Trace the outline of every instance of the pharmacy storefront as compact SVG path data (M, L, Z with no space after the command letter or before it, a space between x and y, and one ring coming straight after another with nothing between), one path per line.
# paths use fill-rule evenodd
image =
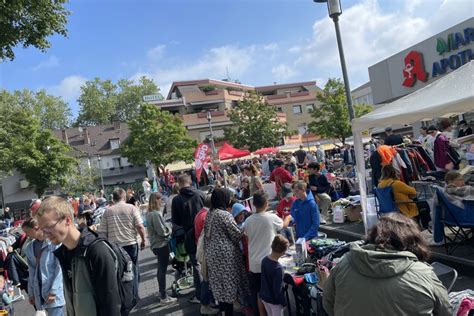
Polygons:
M410 94L447 74L474 59L474 17L467 20L421 42L394 55L370 67L369 68L370 85L372 90L373 100L375 104L388 103L401 97ZM464 114L464 119L468 122L474 122L474 112Z

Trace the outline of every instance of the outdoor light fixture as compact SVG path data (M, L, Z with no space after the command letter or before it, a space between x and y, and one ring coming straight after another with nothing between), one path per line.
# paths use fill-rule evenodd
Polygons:
M213 155L213 158L216 153L216 149L215 147L213 134L212 125L211 119L212 119L211 111L208 111L207 113L207 117L209 128L211 141L212 157Z
M102 191L104 191L104 185L103 174L101 162L101 157L98 153L97 157L99 170L100 174L101 184Z
M350 120L351 121L355 118L351 94L349 81L347 71L344 54L342 42L338 21L339 17L342 13L342 8L340 0L313 0L314 2L319 3L327 3L329 16L332 18L335 26L336 34L337 41L341 65L343 76L346 97Z
M341 0L314 0L314 2L319 3L327 3L329 16L332 18L335 16L338 16L342 14L342 7L340 1Z

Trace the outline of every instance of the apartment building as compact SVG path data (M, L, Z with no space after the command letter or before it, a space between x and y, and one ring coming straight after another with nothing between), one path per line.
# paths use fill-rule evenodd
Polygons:
M211 117L214 137L221 140L224 135L224 128L233 126L228 116L229 110L236 106L240 100L244 98L248 92L257 92L263 95L266 101L277 109L280 121L289 123L289 128L299 133L292 137L285 138L284 143L299 143L303 141L315 141L315 137L306 133L306 126L312 120L308 111L318 105L316 101L316 95L320 90L316 85L316 81L256 87L226 81L209 79L199 80L174 82L165 100L152 100L146 101L163 109L180 115L191 137L201 142L210 137L207 113L211 112Z
M69 145L73 148L75 156L79 159L79 168L78 172L91 168L97 176L101 178L105 186L110 186L128 184L142 181L150 171L146 166L139 166L131 164L126 158L120 155L120 146L130 134L127 123L115 122L112 124L82 127L70 128L53 131L54 134L65 143Z

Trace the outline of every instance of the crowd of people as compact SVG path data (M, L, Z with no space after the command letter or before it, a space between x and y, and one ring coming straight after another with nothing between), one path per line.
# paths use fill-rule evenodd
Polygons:
M79 198L50 197L32 202L31 216L22 223L22 234L9 252L18 254L7 257L9 275L15 285L27 291L29 301L37 310L53 315L128 315L132 306L124 304L120 289L123 285L117 275L117 255L110 246L115 245L125 252L131 263L133 274L132 281L138 290L140 280L138 264L139 251L144 249L147 241L157 260L156 270L159 306L175 304L177 299L171 295L166 278L171 255L180 249L189 260L195 291L189 302L201 304L201 313L231 315L237 310L256 315L280 315L288 303L283 294L283 268L278 261L299 238L308 241L318 237L319 226L330 222L334 188L327 175L335 171L343 177L355 177L355 155L352 146L346 146L339 151L324 151L319 144L314 152L304 150L303 145L294 153L266 155L248 160L236 160L217 169L210 168L198 182L193 172L174 174L162 168L158 188L154 188L146 177L143 182L144 198L138 197L133 190L115 189L110 196L87 194ZM392 214L382 217L366 238L365 243L351 245L351 250L332 271L324 289L324 307L330 315L355 314L408 314L415 310L423 310L425 314L446 315L450 308L446 291L426 262L430 252L419 230L426 228L430 219L426 204L413 201L416 191L400 178L400 169L392 163L385 163L381 168L377 184L380 188L392 186L395 201L410 202L399 206L400 214ZM474 195L472 187L466 186L461 175L441 155L440 148L450 142L433 127L424 128L419 142L438 169L446 171L446 192L453 203L462 203L461 199ZM4 279L0 277L0 291L4 305L11 307L12 294ZM277 201L276 212L270 211L267 183L274 183ZM397 146L407 141L387 128L386 145ZM379 143L371 142L367 149L369 154L378 152ZM207 193L196 188L203 182L211 187ZM5 225L11 226L11 215L5 210ZM146 211L142 214L137 206L141 204ZM27 268L22 267L21 257L26 261ZM459 133L470 133L464 126ZM385 295L389 288L393 296ZM333 161L341 161L337 168Z

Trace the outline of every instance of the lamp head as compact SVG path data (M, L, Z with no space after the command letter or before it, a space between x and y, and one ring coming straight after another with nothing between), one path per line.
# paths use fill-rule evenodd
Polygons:
M342 7L340 1L341 0L313 0L314 2L319 3L327 3L329 16L332 18L336 17L342 14Z

